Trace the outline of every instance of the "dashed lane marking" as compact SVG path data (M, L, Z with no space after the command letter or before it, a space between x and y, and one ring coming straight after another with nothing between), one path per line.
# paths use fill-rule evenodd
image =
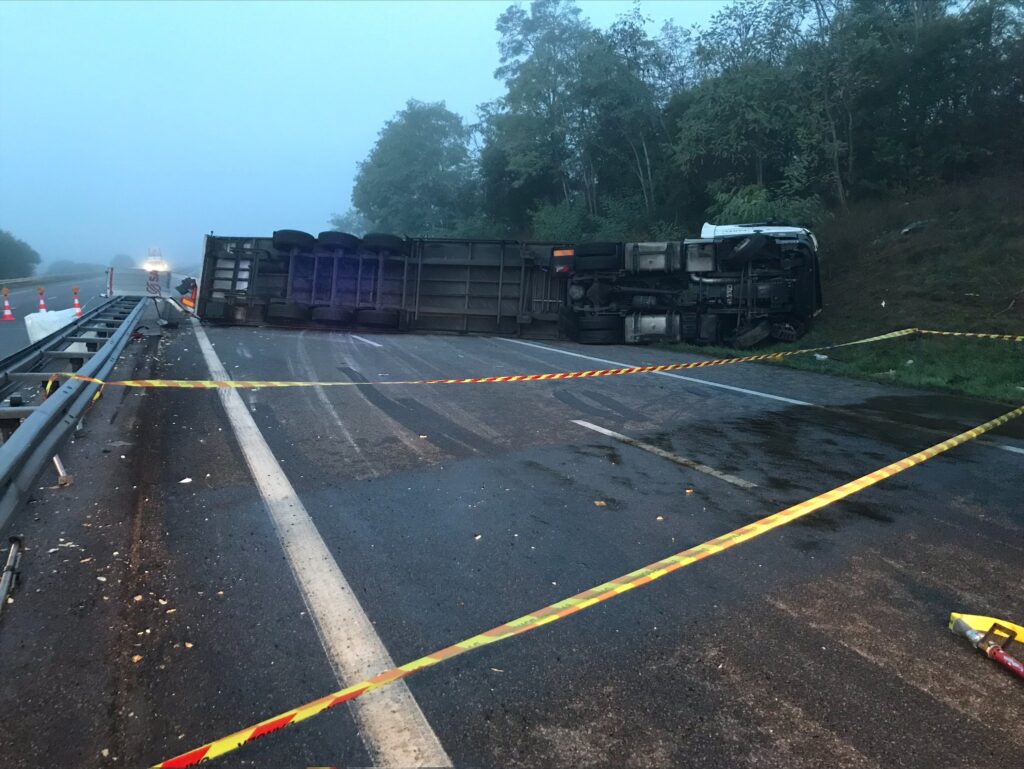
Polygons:
M703 473L744 489L750 489L757 488L757 484L715 469L706 465L678 455L653 445L630 437L584 420L570 420L575 424L585 428L615 439L626 444L648 452L684 467Z
M379 343L355 334L349 334L350 337L357 340L369 345L380 348L385 346Z

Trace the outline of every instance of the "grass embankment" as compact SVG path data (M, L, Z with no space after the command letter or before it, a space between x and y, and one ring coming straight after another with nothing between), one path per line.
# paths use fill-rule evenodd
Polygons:
M815 229L819 242L825 308L809 333L796 343L758 348L757 353L828 345L910 327L1024 335L1024 177L988 179L966 186L942 188L911 200L865 203ZM809 354L787 358L779 365L908 386L941 390L1018 404L1024 402L1024 343L922 336L830 351L822 361ZM736 350L673 344L675 350L736 356ZM915 222L922 223L909 233L900 233Z

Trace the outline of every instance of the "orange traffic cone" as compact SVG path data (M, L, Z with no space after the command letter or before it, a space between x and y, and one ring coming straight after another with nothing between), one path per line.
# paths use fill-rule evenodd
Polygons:
M5 321L14 321L16 320L12 312L8 297L9 293L9 289L5 287L3 289L3 301L4 299L3 315L0 320Z
M44 288L40 287L37 289L39 296L39 303L38 312L46 312L47 310L45 303L44 292Z
M75 311L75 317L82 317L83 315L82 309L79 302L78 293L79 290L76 286L73 290L73 308Z

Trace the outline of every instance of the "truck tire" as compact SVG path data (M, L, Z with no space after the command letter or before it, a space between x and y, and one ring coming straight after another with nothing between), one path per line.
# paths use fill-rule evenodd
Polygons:
M312 320L316 322L327 323L338 325L347 325L352 324L355 318L355 313L351 308L323 306L313 308L312 313Z
M580 330L578 338L579 343L584 344L619 344L623 343L624 339L623 331L603 330L596 330L588 331Z
M383 233L368 233L363 237L362 242L363 247L367 250L376 252L385 251L396 254L404 253L405 244L404 240L396 235Z
M317 238L317 245L324 249L333 250L343 250L353 252L359 249L361 242L360 238L348 233L333 231L326 231L320 233Z
M305 232L294 230L278 230L273 233L272 240L273 246L276 250L289 252L295 249L302 251L308 251L312 249L317 240L310 234Z
M733 338L733 346L742 349L750 348L767 339L771 333L771 324L766 320L762 320L757 323L742 329L738 329Z
M309 319L309 309L307 306L288 303L273 303L267 306L266 316L268 320L277 321L302 321Z
M597 316L580 316L577 321L578 335L578 341L582 344L621 344L624 340L624 319L617 315L601 315Z
M398 326L399 322L399 314L398 310L383 310L361 309L356 311L355 315L357 324L363 326L369 326L385 328L393 328Z

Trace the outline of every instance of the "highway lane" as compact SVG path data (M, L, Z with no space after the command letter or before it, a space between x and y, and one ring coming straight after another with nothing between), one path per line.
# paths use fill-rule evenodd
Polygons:
M45 287L46 307L51 311L70 308L73 304L72 287L79 287L79 300L85 310L101 301L102 295L106 288L103 274L89 278L68 279L58 276L41 276L36 284L20 284L11 288L9 298L16 322L0 323L0 357L4 357L13 353L27 345L29 341L24 322L24 315L38 311L38 287ZM0 288L4 285L0 280Z
M426 671L407 683L455 765L805 766L968 765L978 754L1009 762L1019 752L1022 711L1010 680L947 634L942 622L951 609L1018 616L1022 518L1018 484L1021 456L972 443L777 532L570 619ZM671 377L634 376L529 384L243 391L244 403L388 651L400 663L799 501L926 446L1000 407L768 367L738 366L692 373L696 378L816 405L802 405ZM212 392L150 390L120 395L97 484L135 490L134 512L122 516L136 544L121 579L110 650L79 651L83 658L112 665L113 693L100 698L99 715L65 718L98 748L105 736L122 764L154 761L338 687L219 401ZM361 381L534 372L590 367L567 353L632 362L666 359L659 350L518 344L506 340L463 337L370 336L276 329L211 328L208 337L232 377ZM365 765L372 760L347 709L342 709L243 749L222 765ZM140 376L207 378L194 335L187 329L135 349ZM38 660L17 642L24 622L5 614L0 659L34 663L72 687L76 674L61 659ZM744 488L582 427L576 421L599 425L756 485ZM18 738L57 746L54 727L34 703L19 721ZM48 543L67 535L69 520L26 512L24 520ZM34 613L60 618L60 601L46 588ZM981 717L978 704L994 696L1002 705ZM40 512L58 503L59 491L41 495ZM124 506L97 499L97 517ZM110 449L121 427L132 446ZM998 440L1021 446L1013 429ZM130 662L136 643L144 659Z

